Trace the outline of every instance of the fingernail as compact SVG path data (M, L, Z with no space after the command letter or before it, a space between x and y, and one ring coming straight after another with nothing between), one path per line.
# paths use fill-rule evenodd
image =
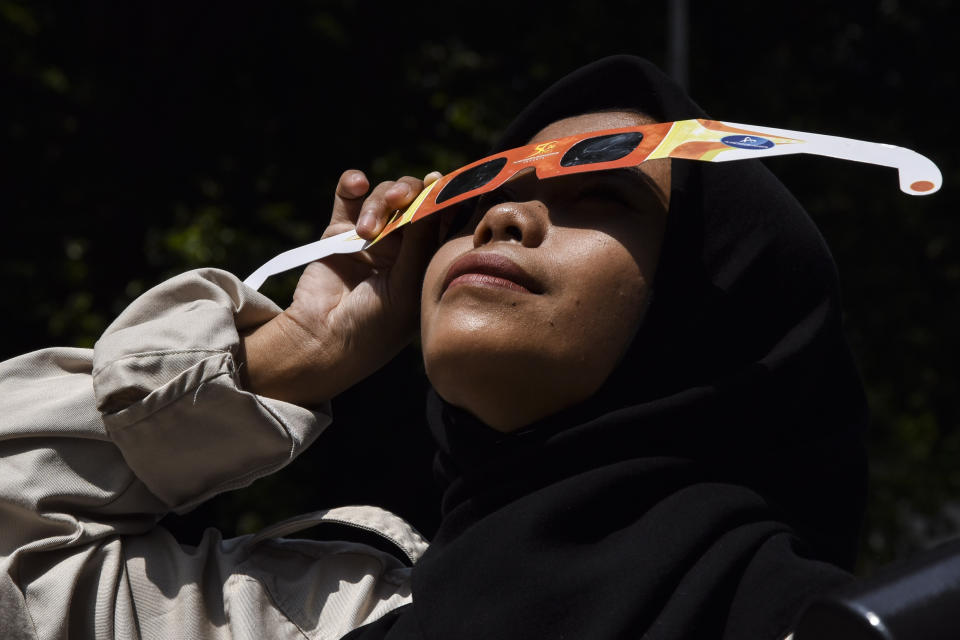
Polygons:
M369 234L374 232L377 222L375 214L368 211L362 213L359 218L356 227L358 232Z
M437 171L432 171L425 176L423 181L425 186L428 186L442 177L441 173Z

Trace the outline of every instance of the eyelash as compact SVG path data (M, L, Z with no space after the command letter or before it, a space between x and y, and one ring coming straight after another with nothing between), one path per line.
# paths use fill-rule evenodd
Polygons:
M501 186L498 190L481 195L477 204L485 208L489 208L506 201L511 201L517 199L505 188Z
M619 187L612 185L594 184L586 187L576 195L576 200L600 200L618 205L625 208L632 209L637 207L622 191ZM503 202L517 199L506 189L502 187L497 190L480 196L477 207L481 210L486 210Z
M578 194L578 200L584 200L597 199L615 203L626 208L632 208L634 206L624 194L617 188L604 185L594 185L586 188Z

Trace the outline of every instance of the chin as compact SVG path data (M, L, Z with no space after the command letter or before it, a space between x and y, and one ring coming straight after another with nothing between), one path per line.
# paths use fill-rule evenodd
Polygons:
M494 340L462 340L451 342L432 342L427 338L423 344L424 361L427 376L437 393L447 402L468 411L492 428L507 432L518 429L586 399L602 384L603 376L585 364L583 358L561 357L545 348L498 343Z

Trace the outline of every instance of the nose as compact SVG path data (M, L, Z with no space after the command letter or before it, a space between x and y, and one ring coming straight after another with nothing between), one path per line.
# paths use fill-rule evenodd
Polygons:
M537 199L521 202L507 201L498 203L487 210L479 222L474 233L474 248L493 242L517 242L528 248L539 246L544 241L549 223L549 219L545 204Z

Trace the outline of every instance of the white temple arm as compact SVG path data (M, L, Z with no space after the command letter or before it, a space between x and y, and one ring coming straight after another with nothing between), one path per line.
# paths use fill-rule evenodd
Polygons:
M729 122L723 121L726 125L763 134L794 139L801 142L789 144L778 144L768 149L746 150L734 149L718 154L714 161L718 162L767 156L806 153L891 167L898 170L901 191L911 195L929 195L939 190L942 184L942 175L936 165L926 157L909 149L892 145L862 141L848 138Z

